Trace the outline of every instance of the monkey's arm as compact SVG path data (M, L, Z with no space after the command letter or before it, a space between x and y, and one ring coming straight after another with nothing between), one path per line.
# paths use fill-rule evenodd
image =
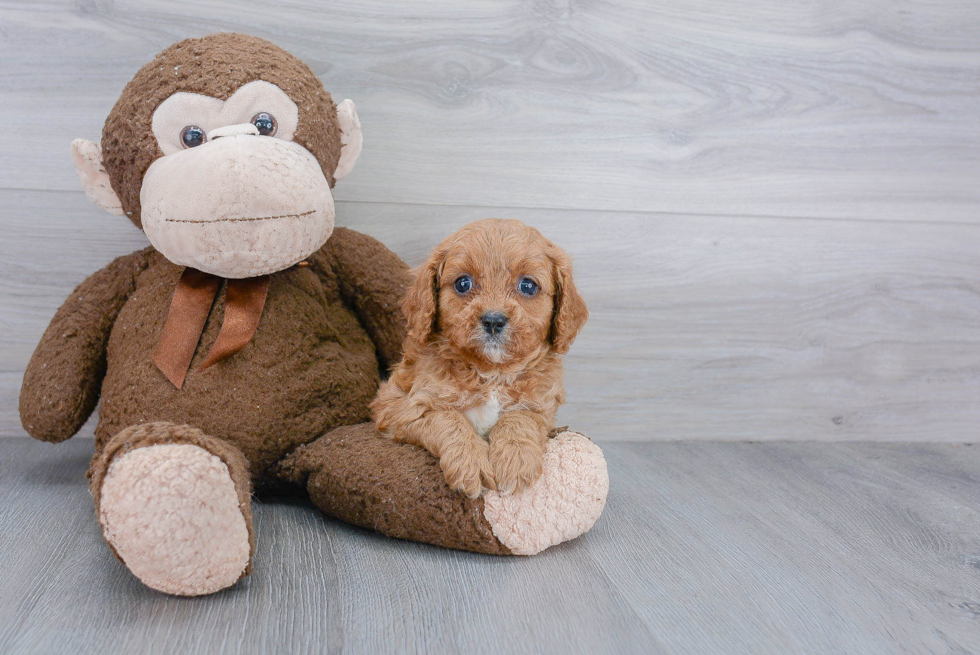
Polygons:
M40 440L57 443L68 439L78 431L92 413L98 401L102 382L106 371L106 349L112 327L122 307L134 290L137 278L146 268L153 249L149 248L120 257L82 282L69 296L55 314L27 366L20 394L19 407L22 424L31 436Z
M406 325L400 304L410 280L409 268L399 257L374 238L346 228L336 228L325 246L312 258L314 267L328 265L335 271L343 299L353 309L376 345L380 362L384 371L400 359L404 339L406 335Z

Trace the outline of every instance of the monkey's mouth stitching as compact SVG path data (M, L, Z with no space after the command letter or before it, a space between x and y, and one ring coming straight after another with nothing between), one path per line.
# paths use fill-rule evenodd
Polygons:
M210 224L220 222L246 222L292 218L297 218L309 215L317 211L314 209L302 213L273 216L242 218L224 218L204 221L187 219L174 219L166 218L164 222L183 223L187 223Z

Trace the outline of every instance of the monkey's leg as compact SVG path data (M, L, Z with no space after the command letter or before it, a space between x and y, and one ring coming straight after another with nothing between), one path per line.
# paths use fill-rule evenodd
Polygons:
M605 461L599 448L579 433L563 432L548 441L541 478L521 494L505 495L490 490L474 500L448 487L438 460L420 447L396 442L379 434L373 423L338 428L287 456L278 467L280 477L306 486L314 503L327 514L356 525L378 531L389 536L482 553L530 555L580 535L592 527L604 507L609 484Z
M103 534L114 552L143 584L165 593L189 596L209 594L228 587L250 572L254 544L251 514L251 484L247 461L237 447L208 435L190 426L159 422L127 427L111 439L92 461L90 485Z

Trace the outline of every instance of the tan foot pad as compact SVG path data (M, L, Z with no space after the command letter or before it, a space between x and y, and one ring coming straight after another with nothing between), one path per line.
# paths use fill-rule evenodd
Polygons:
M99 517L106 538L130 570L147 586L166 593L187 596L209 594L234 584L248 565L250 550L248 530L228 467L220 458L197 446L185 444L166 444L139 448L114 458L102 485Z
M588 531L599 517L605 505L609 484L606 462L600 449L587 438L578 433L566 431L549 440L544 457L543 474L532 486L520 494L504 495L495 491L487 491L484 497L484 514L498 540L517 555L534 555L549 547L577 537Z

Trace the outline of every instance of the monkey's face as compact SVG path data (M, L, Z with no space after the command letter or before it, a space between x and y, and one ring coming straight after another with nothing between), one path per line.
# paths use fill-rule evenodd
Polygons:
M73 142L73 159L89 197L112 213L125 214L146 233L153 246L172 262L228 278L254 277L285 269L312 254L328 240L334 225L333 183L348 174L361 150L360 126L351 100L336 106L314 73L296 58L263 39L235 34L220 34L177 42L140 70L128 85L105 123L102 146L81 139Z
M334 228L334 208L330 187L318 161L309 151L291 140L299 122L297 106L280 88L263 80L242 85L227 101L192 93L177 93L164 100L153 115L152 130L163 155L153 162L144 176L140 194L142 227L153 245L172 262L226 277L241 278L266 274L281 270L308 256L324 244Z

